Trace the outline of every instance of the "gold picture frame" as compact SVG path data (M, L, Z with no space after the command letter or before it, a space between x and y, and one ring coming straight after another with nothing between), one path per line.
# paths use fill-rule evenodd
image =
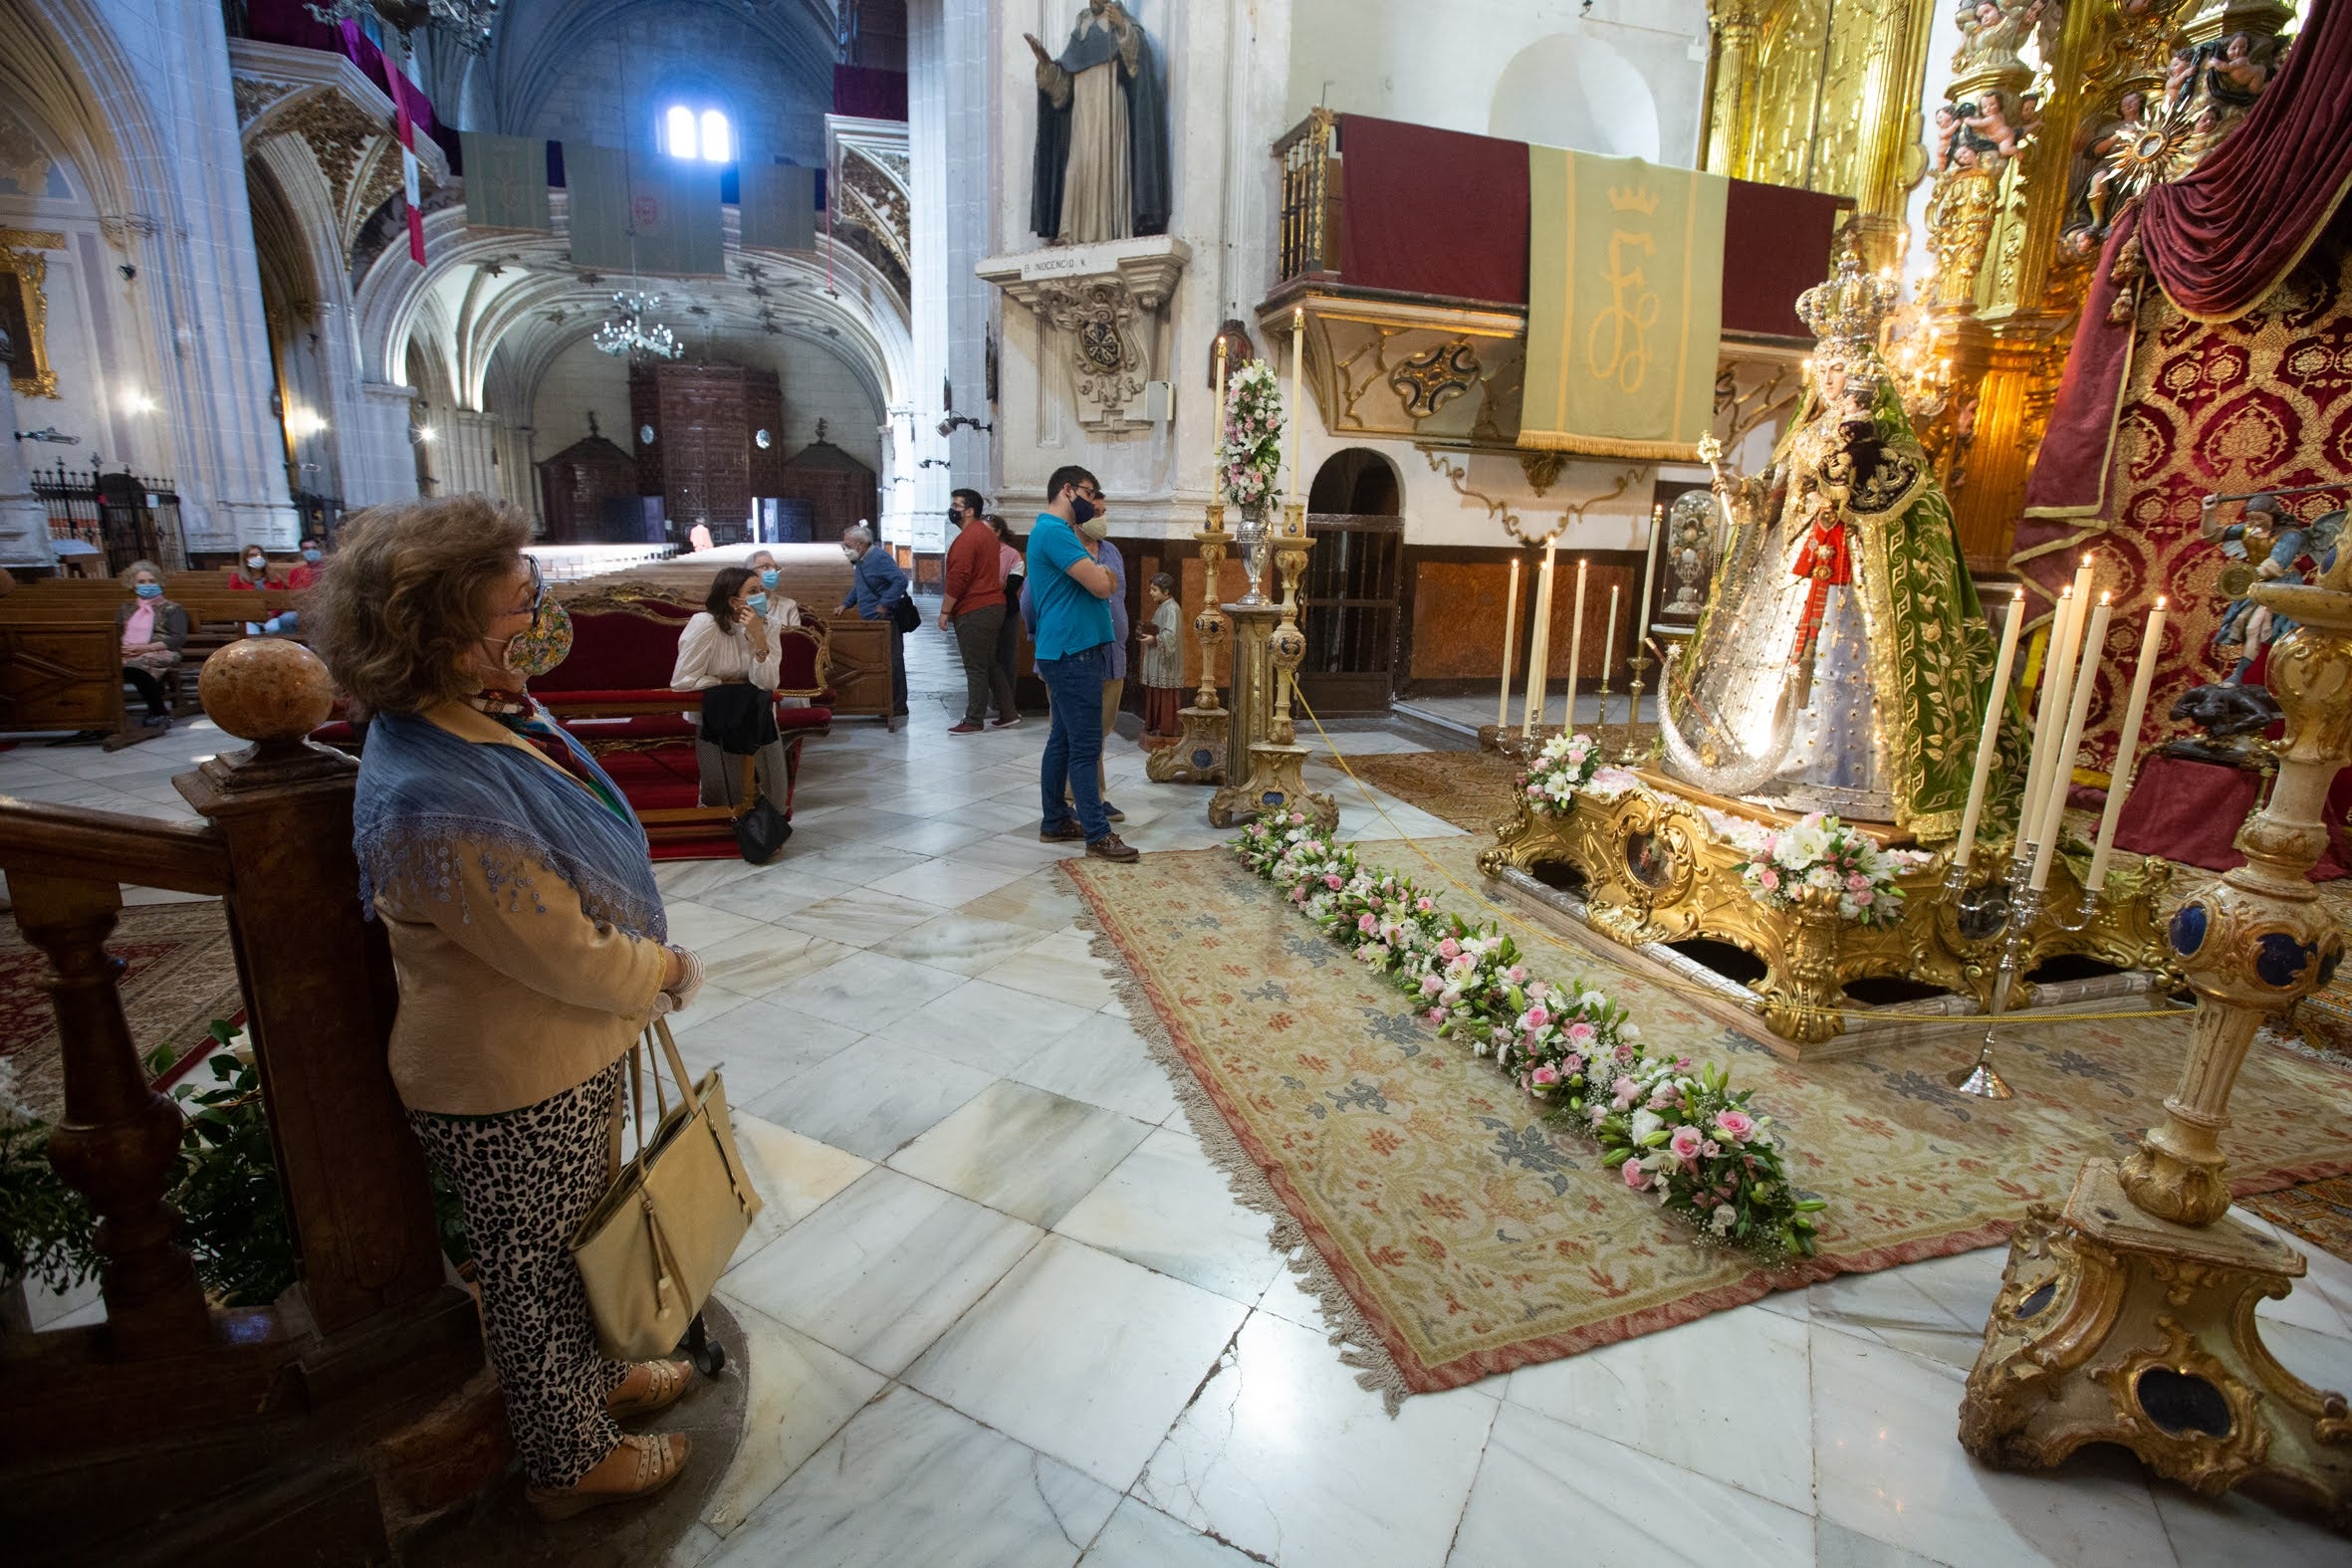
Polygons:
M0 228L0 333L5 333L10 345L9 370L13 390L18 396L59 397L58 378L47 353L46 250L63 250L66 241L61 233Z

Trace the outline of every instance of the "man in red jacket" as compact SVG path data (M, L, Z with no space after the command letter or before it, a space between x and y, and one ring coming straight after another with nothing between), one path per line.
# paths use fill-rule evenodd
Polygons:
M999 633L1008 609L1004 592L1000 542L986 519L985 499L971 489L957 489L951 495L949 522L959 530L947 549L940 629L953 632L967 679L967 709L963 720L950 728L950 735L974 735L984 731L992 693L1002 729L1019 722L1010 675L995 658Z

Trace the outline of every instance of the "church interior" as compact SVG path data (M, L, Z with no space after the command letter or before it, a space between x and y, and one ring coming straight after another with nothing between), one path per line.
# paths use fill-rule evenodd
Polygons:
M1650 1559L1864 1568L2346 1563L2352 1547L2352 0L0 0L0 1532L24 1564L777 1564L819 1568L1470 1568Z

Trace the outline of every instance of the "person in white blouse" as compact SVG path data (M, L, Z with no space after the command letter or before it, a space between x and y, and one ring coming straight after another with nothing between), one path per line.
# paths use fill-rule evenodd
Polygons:
M755 570L732 565L716 572L702 611L696 613L681 632L670 689L708 694L719 688L744 688L765 698L758 702L731 695L723 701L706 695L695 747L700 777L700 800L705 805L739 804L743 754L755 757L757 785L762 796L780 803L789 798L788 763L774 722L773 695L780 679L779 638L771 626L768 597Z

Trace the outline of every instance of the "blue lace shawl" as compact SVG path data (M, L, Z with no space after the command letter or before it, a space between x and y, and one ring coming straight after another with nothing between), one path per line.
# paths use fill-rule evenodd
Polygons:
M469 742L418 716L381 715L367 729L353 806L354 845L359 865L362 903L371 916L377 894L408 905L465 898L458 874L462 856L478 856L494 896L506 898L511 909L548 912L533 881L540 862L551 868L575 891L587 916L635 937L666 941L666 919L641 825L618 816L579 785L522 749ZM564 739L588 769L597 766L568 734Z

